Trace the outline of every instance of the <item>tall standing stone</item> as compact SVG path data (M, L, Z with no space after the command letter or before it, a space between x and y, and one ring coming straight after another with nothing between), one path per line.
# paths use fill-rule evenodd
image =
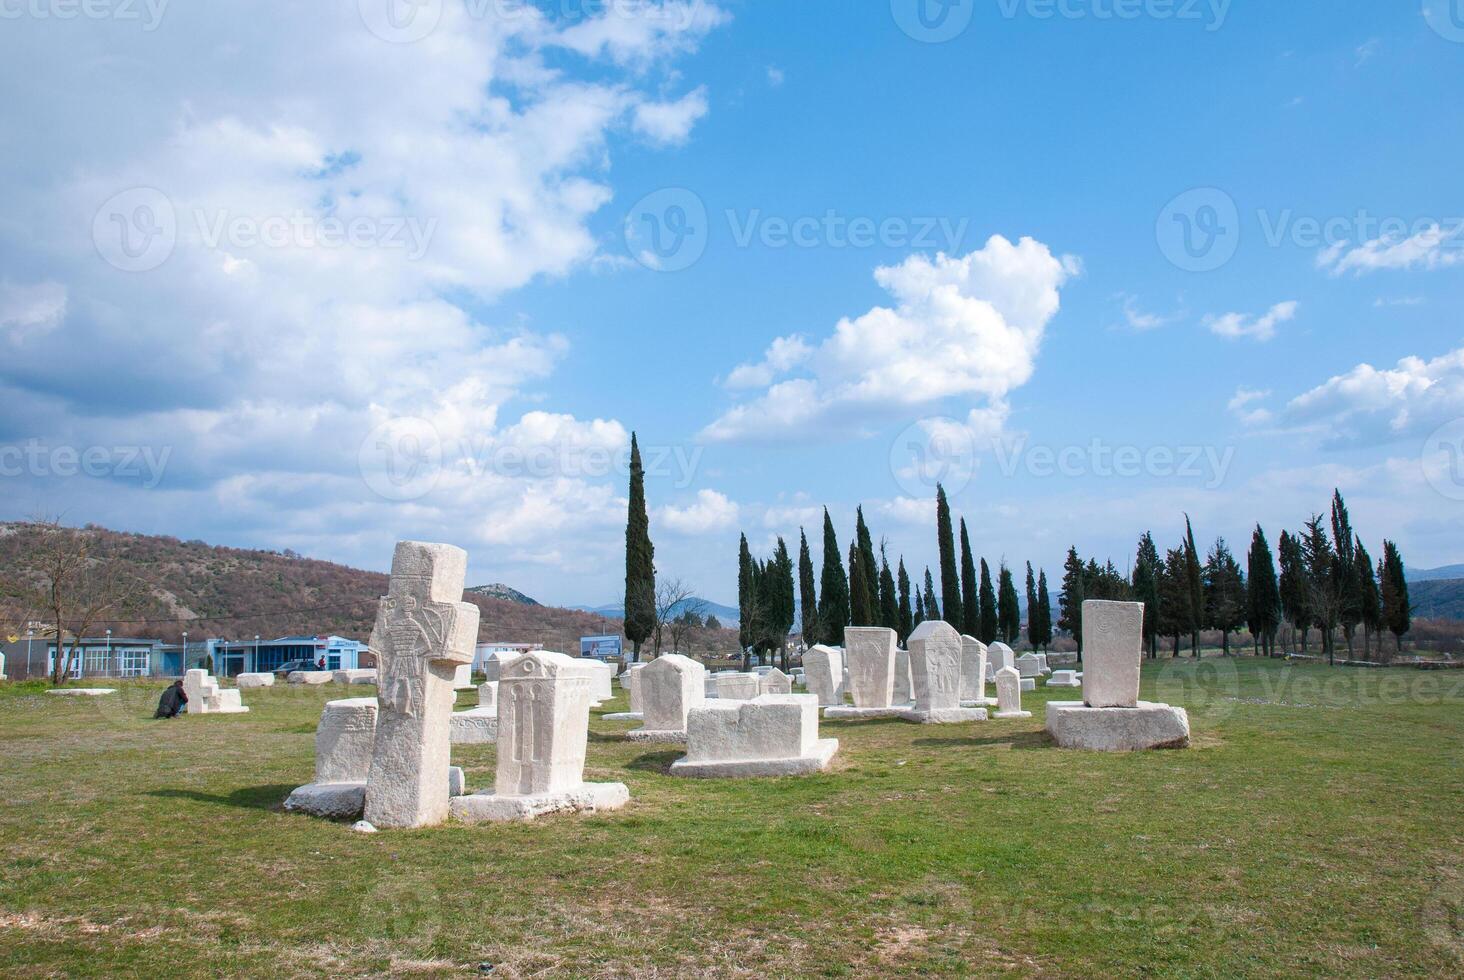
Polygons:
M705 702L705 666L687 657L673 654L659 657L638 673L644 719L643 727L627 733L629 739L641 741L685 742L688 713Z
M479 607L462 600L467 558L466 551L449 545L400 541L395 549L388 594L382 598L369 645L379 660L381 706L372 765L366 791L365 820L380 828L429 826L446 819L449 809L450 724L455 700L454 683L460 666L473 661L479 621Z
M988 650L986 645L977 639L965 634L962 638L962 684L961 699L964 705L975 707L992 707L995 703L986 696Z
M1143 603L1088 600L1083 603L1084 658L1083 687L1084 702L1090 707L1136 707L1138 703L1142 649Z
M806 686L822 706L840 705L843 699L843 651L823 645L817 645L805 652L803 658Z
M914 699L911 660L910 652L905 649L897 648L896 652L895 673L895 680L892 701L894 705L903 705L911 703Z
M988 648L988 675L994 680L997 672L1006 667L1015 667L1015 654L1011 647L1002 642L994 642Z
M895 685L897 636L894 630L881 627L847 627L845 631L845 648L849 677L850 691L856 708L888 709L892 706Z
M914 693L914 708L905 714L906 719L927 723L951 723L987 719L985 708L962 708L960 703L962 683L963 651L962 639L956 629L943 621L928 620L915 629L909 639L909 655Z
M1031 717L1031 713L1021 709L1021 677L1015 667L1007 666L997 671L996 678L998 708L995 719L1011 719Z

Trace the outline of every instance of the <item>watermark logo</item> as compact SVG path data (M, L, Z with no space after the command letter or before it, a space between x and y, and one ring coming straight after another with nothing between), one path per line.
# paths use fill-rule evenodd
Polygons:
M17 20L26 19L68 21L78 19L141 23L143 32L152 32L159 28L170 0L0 0L0 20Z
M709 221L705 204L697 194L684 188L667 188L649 194L634 205L625 217L624 234L627 250L645 267L660 272L684 271L700 260L708 245Z
M1208 724L1216 724L1228 718L1234 711L1240 691L1239 675L1234 659L1223 657L1209 657L1198 660L1166 660L1155 683L1156 702L1184 707L1192 719L1198 719Z
M363 480L372 491L384 499L399 502L422 499L436 488L442 469L443 453L442 440L435 426L425 419L414 417L396 417L374 427L358 448L358 464Z
M1025 437L1003 437L995 441L994 448L999 471L1007 479L1020 474L1039 479L1058 477L1066 478L1135 479L1143 477L1198 482L1207 489L1216 489L1224 483L1235 456L1235 446L1196 445L1152 446L1114 445L1096 438L1083 445L1055 446L1029 443Z
M1464 501L1464 417L1445 424L1434 431L1425 441L1421 456L1424 475L1431 487L1444 498L1453 501Z
M1159 214L1155 229L1156 240L1163 255L1176 267L1189 272L1210 272L1222 267L1233 258L1239 246L1241 233L1239 210L1235 200L1225 191L1212 187L1189 190L1172 199Z
M430 880L415 874L381 871L364 900L359 911L359 920L368 934L419 950L425 950L430 947L442 928L441 897Z
M1464 0L1424 0L1423 15L1432 30L1446 40L1456 43L1464 43Z
M159 268L171 255L177 243L177 214L170 199L158 189L150 187L136 187L118 193L104 203L94 215L92 234L94 244L102 258L111 265L124 272L144 272Z
M976 441L969 427L954 419L937 417L913 423L900 433L891 444L889 456L890 471L903 491L913 498L922 499L934 493L938 484L952 494L958 493L969 484L978 466Z
M897 25L908 37L923 43L936 44L950 41L966 33L974 16L975 0L890 0L891 13Z
M442 18L445 0L358 0L358 7L363 24L375 36L390 43L399 44L413 43L424 39L437 28Z
M52 445L35 438L20 444L0 445L0 478L32 477L37 479L84 477L134 483L145 489L155 489L162 480L172 452L172 446L96 446Z

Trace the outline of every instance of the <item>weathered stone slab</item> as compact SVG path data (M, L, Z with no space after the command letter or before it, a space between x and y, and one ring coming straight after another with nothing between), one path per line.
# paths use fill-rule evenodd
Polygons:
M274 686L276 679L274 673L241 673L235 677L236 686L241 690Z
M227 714L248 712L249 708L242 705L240 692L236 689L221 689L216 678L210 676L205 669L189 669L184 675L184 691L189 699L185 710L190 714Z
M287 683L295 685L306 685L317 686L332 683L334 679L334 672L328 671L295 671L287 674Z
M496 682L500 680L504 668L510 665L522 655L514 652L500 651L488 655L484 660L484 669L486 681Z
M345 669L334 671L332 675L333 683L341 685L373 685L377 683L377 670L373 668L363 668L359 669Z
M729 672L713 675L715 695L719 700L752 700L760 695L760 678L754 673Z
M821 705L838 705L843 703L843 651L823 645L816 645L804 653L803 659L806 682L809 691Z
M760 677L760 694L792 694L793 678L779 669L775 668Z
M1082 684L1077 672L1073 670L1056 670L1047 683L1047 687L1068 688L1081 688Z
M705 703L705 667L692 659L678 655L664 655L639 672L636 683L640 685L644 719L642 728L626 733L629 739L641 741L680 742L686 739L687 713Z
M470 660L467 664L460 664L456 666L453 679L453 690L466 690L471 689L475 686L472 677L472 664Z
M478 606L462 601L467 558L463 549L441 544L400 542L394 554L388 595L382 598L369 646L378 656L380 709L373 761L368 781L365 819L380 829L436 825L448 816L451 721L459 672L474 659L479 616Z
M962 678L961 701L964 706L973 707L982 707L993 706L995 702L986 696L987 671L987 646L976 638L966 635L962 638Z
M888 708L894 705L896 665L897 635L894 630L880 627L849 627L844 630L846 666L849 672L849 691L857 708Z
M104 688L60 688L45 690L46 694L51 695L80 697L98 697L116 693L116 689Z
M1081 702L1049 702L1046 712L1046 729L1061 748L1102 751L1134 751L1189 747L1190 729L1187 714L1184 708L1139 701L1134 707L1092 708Z
M671 765L671 775L701 778L727 778L807 774L825 768L837 750L837 739L818 740L818 699L812 695L763 695L751 701L739 703L710 702L692 711L688 718L688 753Z
M584 658L592 668L591 681L591 690L592 706L597 706L605 701L611 700L614 696L613 690L614 668L608 663L595 659Z
M1029 692L1035 692L1036 688L1036 678L1022 677L1019 681L1020 690L1024 693Z
M1000 642L996 642L989 645L988 650L988 679L995 681L996 672L1005 667L1015 667L1015 654L1007 644Z
M1143 603L1086 600L1083 605L1084 666L1083 689L1085 704L1093 708L1134 707L1138 702L1142 656L1143 607Z
M1014 664L1023 678L1035 678L1043 675L1043 669L1041 659L1032 653L1028 653L1017 657Z
M1021 677L1015 667L1007 666L997 671L996 678L998 709L994 717L998 719L1009 719L1030 718L1032 712L1021 710Z
M901 716L907 720L929 724L987 720L987 711L980 707L963 708L960 701L963 665L963 641L955 628L944 622L932 620L924 622L909 637L909 657L914 693L914 705Z
M498 725L497 714L497 696L499 682L489 681L478 685L478 704L476 708L455 712L452 716L451 744L489 744L496 741Z
M322 711L315 738L315 783L364 782L368 778L374 753L379 707L376 698L356 698L327 702Z
M895 665L895 680L892 698L892 705L908 705L914 701L912 671L909 650L897 647Z

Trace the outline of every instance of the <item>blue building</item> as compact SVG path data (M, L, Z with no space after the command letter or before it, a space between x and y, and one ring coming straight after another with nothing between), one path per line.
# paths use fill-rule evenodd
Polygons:
M269 673L290 661L307 660L326 670L351 669L374 666L374 659L362 642L330 634L330 636L293 636L267 640L226 641L222 640L208 640L215 674L224 677L232 677L242 673ZM194 651L194 644L189 643L190 656Z

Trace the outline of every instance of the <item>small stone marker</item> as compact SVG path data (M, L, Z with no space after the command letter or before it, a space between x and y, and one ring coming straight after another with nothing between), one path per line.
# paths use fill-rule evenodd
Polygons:
M373 762L367 787L365 819L379 828L421 827L440 823L448 814L451 715L455 699L454 687L460 667L473 661L479 618L478 606L462 601L467 557L463 549L441 544L400 542L394 554L388 595L381 599L369 646L379 657L381 707Z
M1144 607L1142 603L1088 600L1083 603L1084 651L1084 703L1091 707L1135 707L1138 702L1142 656L1142 632Z
M924 723L955 723L987 719L985 708L964 708L960 705L963 663L963 641L955 628L943 621L924 621L909 637L909 655L914 691L914 707L902 715L908 720Z
M842 705L843 652L837 649L822 645L817 645L805 652L803 659L806 682L809 691L818 701L821 706Z
M727 672L714 675L716 698L723 700L750 700L760 695L760 679L756 673Z
M507 651L500 651L488 655L484 661L485 680L495 682L500 680L503 669L521 656L521 654Z
M1036 678L1042 676L1043 670L1040 659L1034 654L1028 653L1017 657L1014 664L1022 678Z
M847 627L844 632L846 665L849 671L849 690L856 708L890 709L893 705L897 636L894 630L881 627Z
M639 673L648 665L637 663L629 665L619 676L622 688L628 693L630 710L626 712L611 713L603 716L603 720L612 721L643 721L644 715L638 679Z
M451 720L451 743L455 745L462 744L490 744L496 741L498 725L497 704L498 681L487 681L478 686L478 707L453 713Z
M499 689L499 725L498 758L494 793L459 796L450 802L453 816L468 823L527 820L552 812L609 810L623 806L630 797L623 783L585 784L583 777L593 670L580 659L542 650L526 654L503 673Z
M961 702L964 707L995 707L995 701L986 696L988 646L977 639L965 634L962 638L962 679Z
M1000 642L996 642L989 645L988 650L988 677L994 681L997 672L1003 668L1015 666L1015 654L1007 644Z
M294 685L306 685L317 686L332 683L334 679L334 672L328 671L294 671L287 675L287 683Z
M687 657L678 655L665 655L650 663L639 675L644 716L643 728L627 732L627 738L638 741L669 742L686 742L687 713L705 703L705 666Z
M793 681L791 677L775 667L760 678L760 694L791 694Z
M471 661L465 664L459 664L455 669L453 680L453 686L454 690L468 690L474 687L472 676L472 664Z
M688 753L669 767L672 775L701 778L729 778L809 774L827 767L838 747L837 739L818 740L818 699L812 694L795 695L763 695L751 701L739 702L713 701L691 711L688 717Z
M249 711L248 707L242 705L241 696L239 689L221 689L216 678L211 677L205 669L191 669L185 672L184 683L184 691L188 698L186 709L189 714L220 714L245 713Z
M1082 682L1079 678L1077 672L1073 670L1056 670L1047 683L1047 687L1066 688L1081 688Z
M914 700L911 659L910 652L906 649L896 647L895 678L892 700L893 705L910 705Z
M1031 712L1021 710L1021 678L1019 672L1013 667L1004 667L997 671L996 678L998 709L994 717L998 719L1014 719L1031 717Z
M613 698L613 686L614 668L609 664L596 659L586 659L586 663L592 668L592 681L591 690L592 706L598 706L602 703Z
M334 671L332 675L333 683L341 685L373 685L377 683L377 671L373 668L364 668L360 669L344 669Z
M276 679L274 673L241 673L235 677L236 686L241 690L274 686Z

